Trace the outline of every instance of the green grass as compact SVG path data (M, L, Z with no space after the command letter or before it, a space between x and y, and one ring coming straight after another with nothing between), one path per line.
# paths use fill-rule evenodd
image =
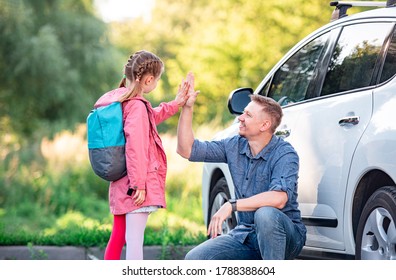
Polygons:
M27 146L19 146L16 140L6 142L4 137L0 141L1 149L0 160L0 245L53 245L62 246L66 245L90 247L94 246L105 248L111 231L112 219L108 205L108 184L93 173L88 162L84 128L79 128L74 133L66 131L57 135L51 140L44 138L38 143L31 143ZM150 215L145 233L145 245L192 245L200 243L206 239L201 203L201 179L202 165L198 163L190 163L175 153L176 141L174 136L161 135L168 159L168 171L166 187L167 209L161 209Z

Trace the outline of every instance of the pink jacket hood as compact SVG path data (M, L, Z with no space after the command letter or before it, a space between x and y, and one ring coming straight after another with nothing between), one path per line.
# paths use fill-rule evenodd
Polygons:
M94 106L94 108L105 106L119 100L118 99L123 95L123 94L127 92L127 88L123 87L121 87L113 90L101 96L96 102Z

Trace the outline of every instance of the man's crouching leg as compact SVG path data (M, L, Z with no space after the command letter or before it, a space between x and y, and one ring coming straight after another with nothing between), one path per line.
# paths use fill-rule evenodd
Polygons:
M254 220L256 228L257 240L262 258L265 260L283 260L291 257L287 249L295 246L293 246L294 241L292 236L296 234L296 229L293 223L288 216L278 209L273 207L262 207L257 210L255 214Z

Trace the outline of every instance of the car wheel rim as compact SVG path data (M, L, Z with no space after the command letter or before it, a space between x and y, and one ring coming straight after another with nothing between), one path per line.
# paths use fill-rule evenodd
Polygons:
M382 208L375 208L370 214L366 221L363 233L361 249L361 253L362 259L385 260L396 259L396 232L395 223L390 214L386 209Z
M219 192L215 197L212 204L211 210L210 214L211 213L210 217L214 217L213 216L221 207L224 203L228 201L228 198L225 192ZM230 231L232 227L232 222L231 218L228 218L223 222L222 227L222 233L224 234Z

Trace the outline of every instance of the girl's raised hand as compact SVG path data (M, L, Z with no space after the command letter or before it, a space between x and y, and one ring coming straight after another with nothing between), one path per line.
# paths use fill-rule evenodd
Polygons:
M189 88L188 92L187 97L188 98L185 103L185 106L190 107L192 107L194 104L198 94L199 94L200 91L195 91L195 78L192 72L189 72L186 79L188 84L189 84Z
M177 94L175 99L179 107L184 106L188 98L189 87L190 87L189 83L187 82L184 78L179 86Z

